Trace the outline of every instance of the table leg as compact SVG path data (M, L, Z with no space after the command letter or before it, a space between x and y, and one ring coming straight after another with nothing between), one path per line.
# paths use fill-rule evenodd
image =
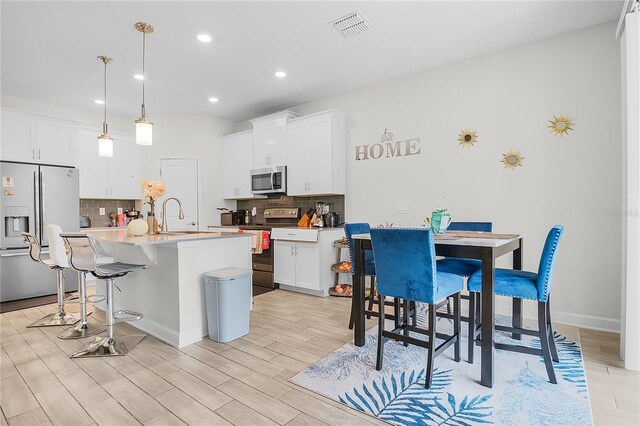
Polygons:
M481 336L481 385L491 388L493 385L494 358L495 310L494 278L495 276L495 261L493 248L484 248L482 252L482 279L481 302L482 309Z
M354 314L354 344L357 346L364 346L365 342L365 317L364 313L365 293L365 279L364 266L365 262L364 255L364 250L362 250L362 240L354 239L354 256L353 256L355 263L354 267L353 286L352 291Z
M512 327L517 328L522 328L522 299L518 298L512 298L512 305L513 306L512 313ZM522 270L522 257L523 241L521 238L519 241L519 247L513 253L513 270ZM521 340L521 335L517 333L512 333L512 338L517 340Z

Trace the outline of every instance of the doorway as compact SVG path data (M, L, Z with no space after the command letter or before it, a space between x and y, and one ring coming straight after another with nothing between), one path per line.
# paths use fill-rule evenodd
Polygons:
M184 214L184 219L179 219L179 208L178 203L172 200L167 203L167 220L168 230L172 231L181 230L197 230L199 222L198 211L198 159L188 159L168 158L160 160L160 171L161 179L165 182L167 190L165 194L162 198L163 201L173 197L177 198L181 202ZM160 208L160 217L162 214L162 208ZM165 220L161 216L159 220Z

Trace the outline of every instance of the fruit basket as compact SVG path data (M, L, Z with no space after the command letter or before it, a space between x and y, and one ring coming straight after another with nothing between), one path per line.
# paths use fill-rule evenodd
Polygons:
M346 237L343 237L343 238L339 240L335 240L333 243L333 247L336 248L348 248L348 243Z
M343 261L332 265L331 270L332 272L343 273L351 273L351 262L349 261Z
M329 294L332 296L343 297L352 297L352 288L350 285L346 284L337 284L336 286L329 290ZM370 289L366 289L365 292L365 296L369 296L370 292Z

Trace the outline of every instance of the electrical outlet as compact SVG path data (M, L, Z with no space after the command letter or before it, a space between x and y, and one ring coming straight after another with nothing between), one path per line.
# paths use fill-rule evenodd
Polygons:
M105 208L99 208L99 215L103 216L107 213L105 213Z
M408 214L409 212L409 207L408 203L396 203L395 208L395 213L398 214Z

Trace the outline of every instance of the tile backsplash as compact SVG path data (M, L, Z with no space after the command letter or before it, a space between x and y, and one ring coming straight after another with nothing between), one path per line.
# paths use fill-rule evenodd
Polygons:
M124 213L125 210L131 210L135 209L135 200L120 200L98 199L80 199L80 216L90 216L92 227L104 227L110 224L109 213L113 212L117 214L118 208L122 208ZM99 215L100 208L105 208L105 215Z
M340 218L340 223L344 222L344 195L307 197L292 197L280 195L269 195L267 199L237 200L237 210L250 210L255 206L258 214L252 219L252 223L264 223L263 213L266 208L287 207L299 207L302 214L306 213L308 209L315 208L316 202L323 202L329 205L331 211L337 212Z

